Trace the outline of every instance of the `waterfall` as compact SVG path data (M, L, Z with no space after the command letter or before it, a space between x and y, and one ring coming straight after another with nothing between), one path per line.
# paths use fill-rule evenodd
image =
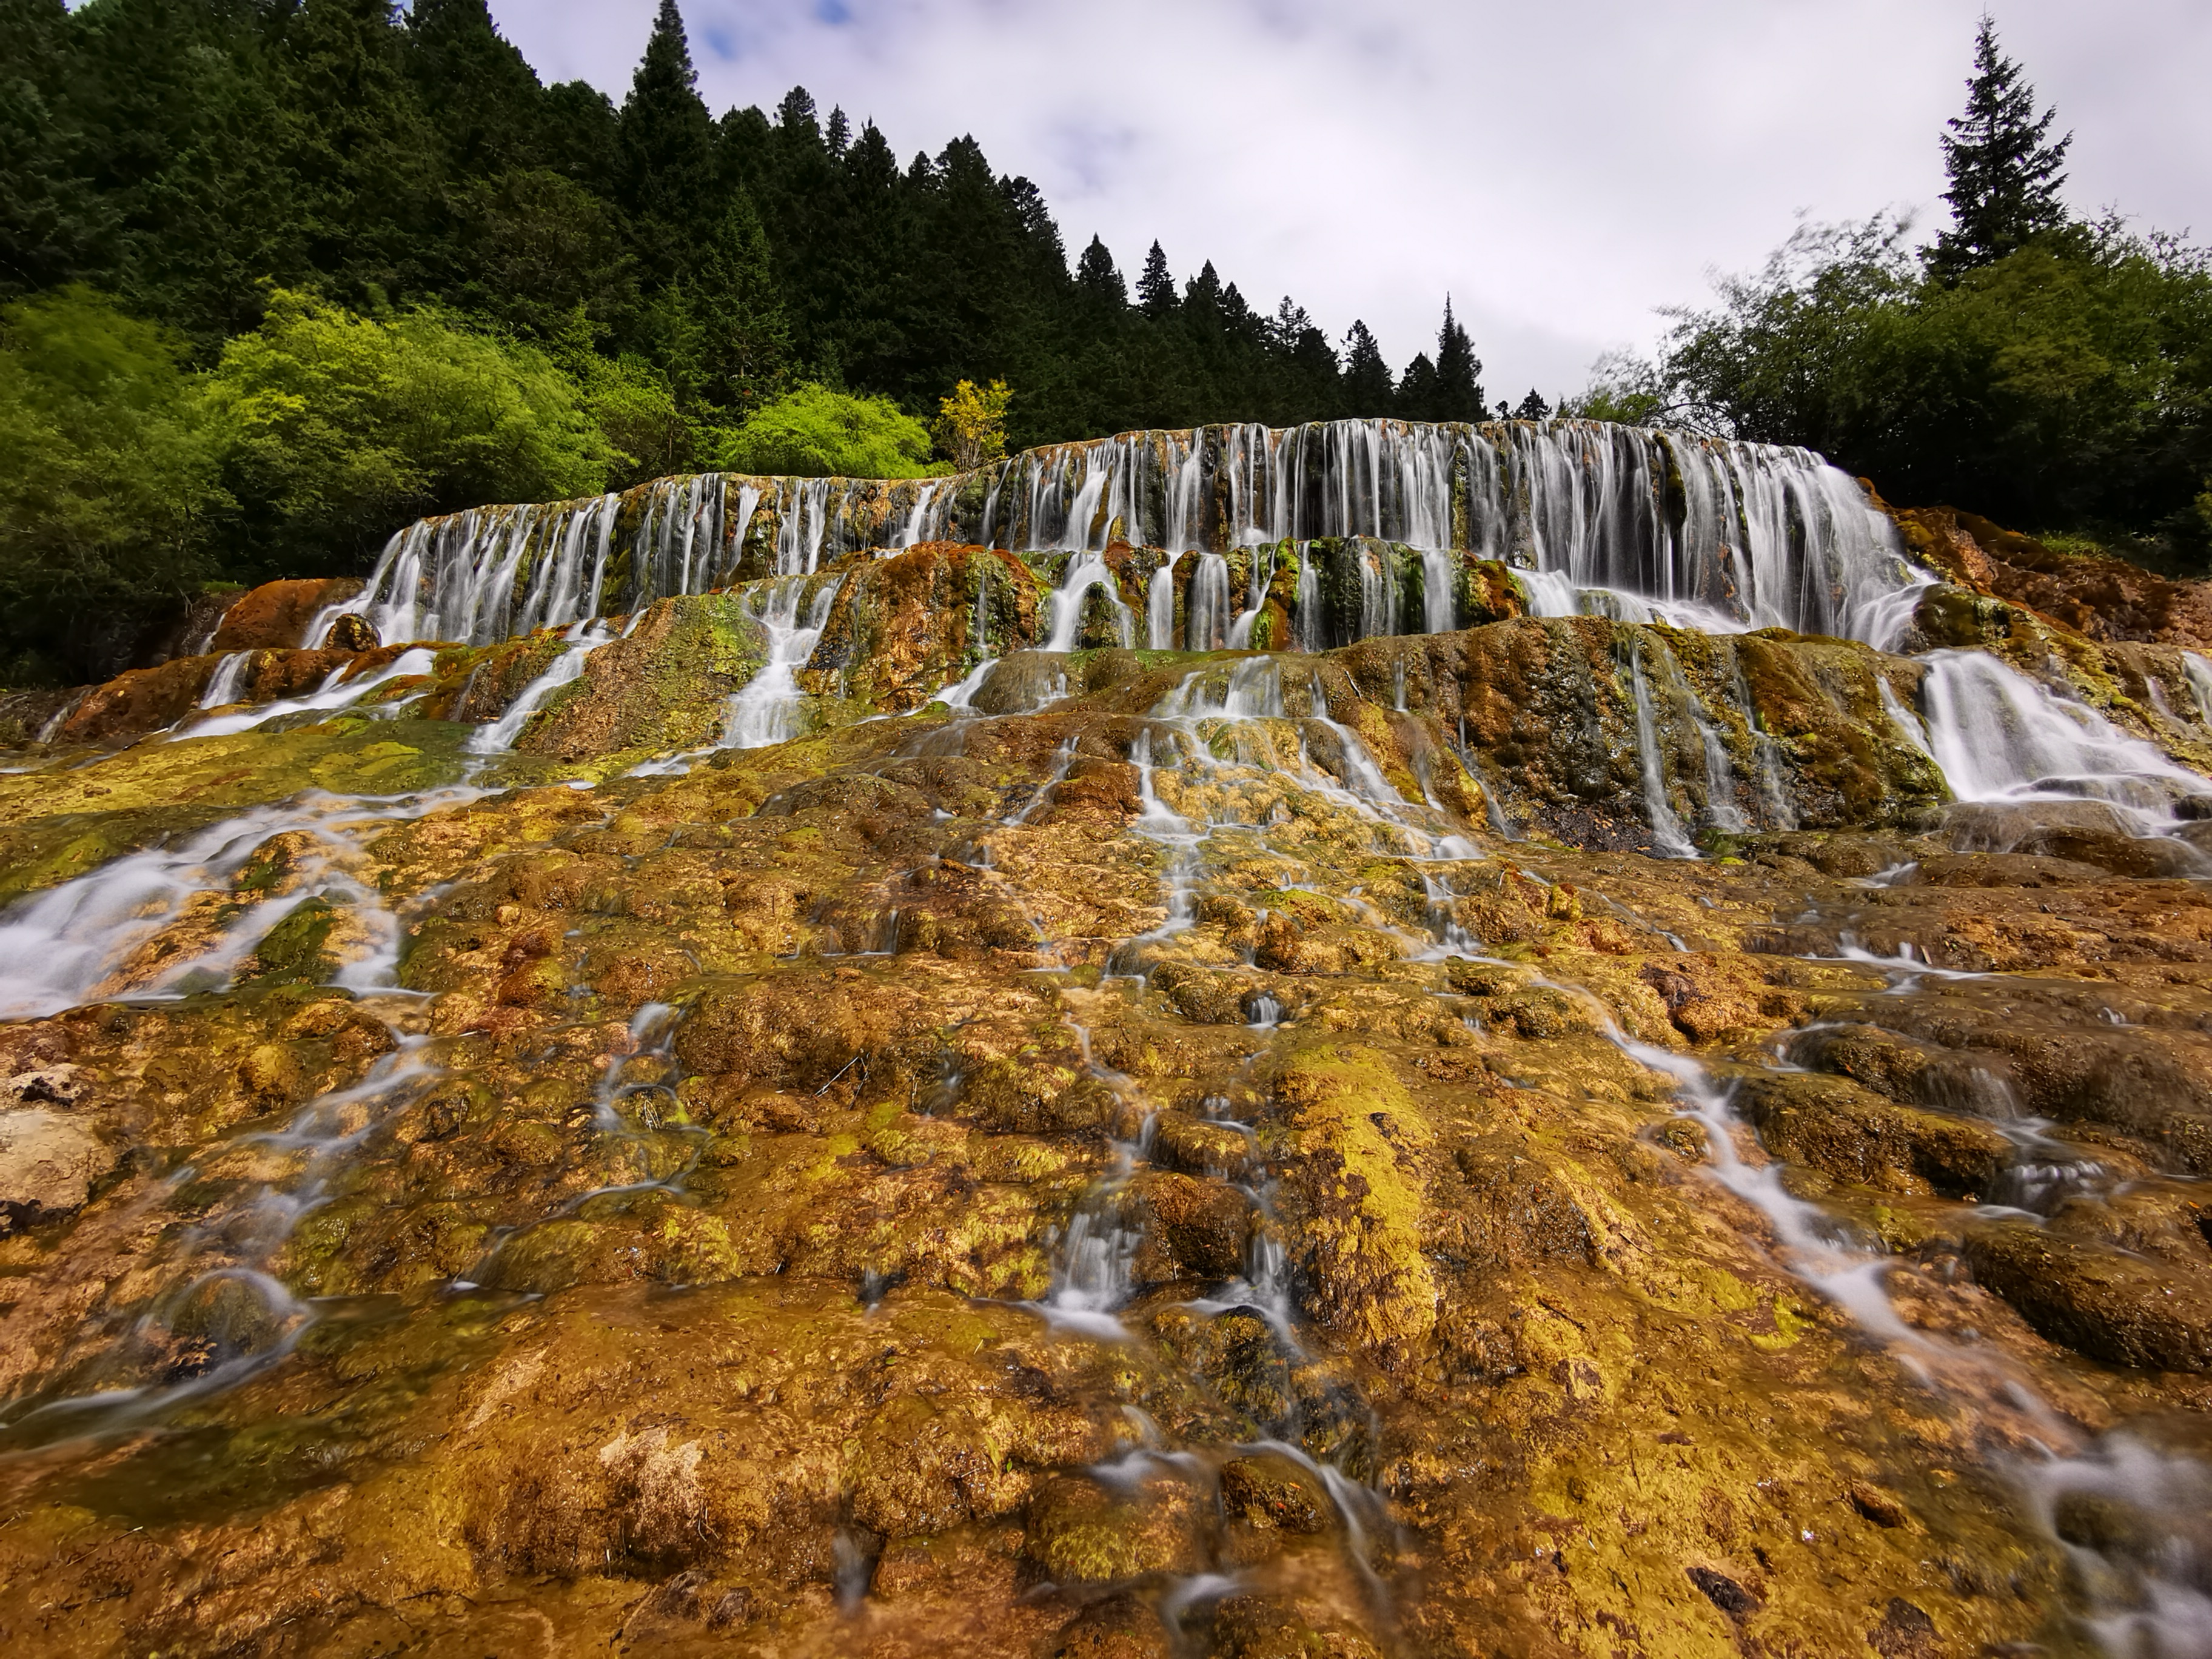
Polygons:
M1456 622L1455 587L1456 563L1443 549L1425 548L1423 553L1424 631L1430 633L1452 632Z
M1395 572L1387 550L1363 545L1357 553L1360 592L1360 611L1358 639L1395 634L1397 606Z
M2204 779L2176 765L2149 743L2122 733L2089 708L2054 695L1984 652L1940 651L1928 656L1921 694L1926 717L1926 750L1942 770L1954 794L1963 801L1992 802L2096 799L2108 802L2147 830L2169 816L2175 796L2209 793Z
M220 708L239 700L244 673L252 659L252 652L239 651L226 654L220 661L198 704L198 709L208 710Z
M1192 651L1209 651L1220 648L1222 633L1228 618L1228 568L1225 558L1217 552L1198 555L1187 601L1184 648Z
M1154 650L1169 650L1174 648L1174 564L1171 559L1163 563L1149 580L1147 588L1146 647Z
M928 538L925 527L929 523L928 510L932 498L939 485L933 482L922 486L919 491L914 506L896 545L901 548L912 547Z
M766 585L765 595L751 615L768 637L768 658L748 684L730 699L720 746L726 749L752 749L783 742L797 734L797 717L803 702L794 675L812 653L826 623L840 583L834 580L819 584L803 624L798 612L809 581L803 576L784 578Z
M370 693L394 679L431 674L436 663L434 653L419 647L404 652L383 666L350 679L346 678L356 664L350 660L332 670L315 692L303 696L185 722L174 731L178 738L197 738L225 735L253 728L287 715L305 713L331 713L358 702Z
M1667 857L1693 859L1698 856L1671 803L1657 738L1654 706L1639 641L1632 656L1632 677L1640 768L1646 815L1652 831L1655 847Z
M1898 532L1856 482L1810 452L1573 420L1463 424L1351 419L1278 429L1248 424L1133 433L1030 450L979 472L926 482L685 474L586 501L477 508L418 521L392 538L362 599L318 614L313 644L340 610L360 611L390 643L437 639L479 643L728 584L738 577L757 508L771 507L777 529L760 574L807 575L852 554L884 556L931 538L965 539L1022 554L1097 553L1115 537L1168 554L1224 555L1241 546L1354 538L1412 547L1423 559L1422 629L1453 627L1459 556L1505 558L1520 566L1544 615L1587 611L1727 631L1771 626L1893 643L1929 578L1908 562ZM625 526L626 575L617 592L604 591ZM960 507L972 479L985 485L981 513Z
M497 720L479 728L466 745L472 755L489 755L508 752L527 721L550 694L580 678L591 652L613 637L605 630L580 627L571 635L572 642L553 662L523 690Z
M1049 638L1043 649L1061 653L1074 649L1087 595L1093 587L1104 588L1116 620L1119 643L1126 647L1133 643L1133 617L1118 597L1112 573L1098 553L1083 552L1070 560L1061 582L1052 596Z
M1321 625L1322 615L1318 565L1310 543L1301 543L1299 548L1299 571L1296 592L1298 618L1298 642L1300 650L1310 653L1325 647L1325 632Z
M1271 544L1253 549L1246 607L1231 624L1227 641L1230 649L1249 649L1252 630L1266 599L1274 568L1274 546Z

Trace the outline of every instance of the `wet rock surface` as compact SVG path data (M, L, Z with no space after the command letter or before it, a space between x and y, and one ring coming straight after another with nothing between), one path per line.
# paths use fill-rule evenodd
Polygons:
M1296 550L1227 571L1261 652L1152 652L1118 641L1111 610L1062 611L1060 565L939 542L492 644L254 646L229 702L203 705L220 653L146 672L0 787L8 1024L0 1024L0 1631L35 1653L1789 1654L2171 1653L2203 1604L2212 1385L2212 900L2175 802L2212 729L2183 714L2189 670L2172 641L2072 632L2073 672L2118 688L2099 717L2166 757L2142 795L1954 801L1924 660L1845 641L1529 614L1505 566L1462 560L1455 629L1298 653ZM726 747L732 712L798 628L814 629L775 740ZM403 666L359 699L196 735L195 721ZM1081 604L1141 605L1161 561L1117 543ZM1322 602L1397 544L1342 543Z

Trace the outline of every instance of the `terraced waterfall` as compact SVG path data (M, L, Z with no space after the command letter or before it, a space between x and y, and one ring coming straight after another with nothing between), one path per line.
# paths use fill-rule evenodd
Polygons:
M922 481L683 477L586 501L483 507L405 529L365 580L278 583L241 597L187 655L32 708L0 780L0 1236L9 1341L0 1348L0 1628L36 1653L1471 1654L2212 1655L2212 608L2196 588L2036 549L1944 509L1895 511L1809 453L1589 423L1346 423L1128 434Z

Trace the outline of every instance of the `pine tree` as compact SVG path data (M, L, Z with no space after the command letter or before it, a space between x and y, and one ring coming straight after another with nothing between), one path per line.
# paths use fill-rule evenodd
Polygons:
M1176 309L1177 300L1175 284L1160 244L1156 239L1148 252L1138 286L1138 304L1146 314L1156 319L1165 317Z
M1204 262L1199 273L1186 283L1182 304L1185 313L1194 321L1210 322L1218 326L1224 298L1221 282L1218 272L1210 259Z
M4 65L0 65L0 296L10 297L66 280L97 261L98 225L110 212L72 164L79 137L76 114L66 106L76 57L70 15L61 0L0 0L0 36L9 42Z
M1103 319L1117 316L1127 304L1126 284L1102 238L1095 235L1079 259L1074 279L1076 288L1095 315Z
M1397 397L1397 413L1408 419L1425 421L1439 420L1437 368L1426 353L1419 353L1408 364L1401 379Z
M520 52L498 33L485 0L414 0L407 15L408 66L444 143L451 167L465 174L483 175L540 162L538 137L543 95L538 77Z
M1512 411L1512 418L1534 421L1542 421L1550 417L1552 411L1550 405L1533 386L1519 406Z
M404 70L404 41L389 0L306 0L287 25L283 40L291 115L287 164L297 178L303 238L310 265L331 281L336 297L356 303L403 301L434 287L444 260L432 234L440 208L444 169L435 131Z
M1999 50L1993 18L1985 14L1980 21L1966 113L1950 120L1942 140L1950 187L1945 197L1952 210L1954 228L1940 234L1929 257L1930 268L1947 281L2006 257L2039 234L2059 229L2068 220L2057 192L2067 176L2061 169L2073 136L2046 141L2057 112L2048 107L2037 116L2034 93L2018 64Z
M1374 337L1363 320L1355 320L1345 337L1343 391L1346 415L1354 417L1376 417L1392 413L1397 397L1390 372Z
M741 191L700 239L688 283L690 312L701 325L702 337L690 369L696 381L684 389L698 400L740 414L773 395L782 385L791 357L790 329L775 283L767 241L759 219L749 199Z
M714 197L718 179L714 125L696 89L696 74L677 0L660 0L656 22L621 111L617 136L617 179L622 205L641 225L647 258L656 276L665 277L678 270L684 228L708 217L719 205Z
M1448 421L1479 421L1485 417L1485 398L1479 379L1482 366L1465 328L1456 321L1448 294L1438 341L1432 419Z

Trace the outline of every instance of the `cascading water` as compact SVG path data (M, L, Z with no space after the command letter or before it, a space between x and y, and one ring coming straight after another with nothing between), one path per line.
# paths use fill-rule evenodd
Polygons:
M240 651L226 654L220 662L198 705L200 709L208 710L221 708L238 700L245 672L251 662L252 653Z
M1666 857L1694 858L1698 855L1674 806L1658 739L1652 694L1640 641L1632 659L1632 697L1636 717L1638 754L1646 818L1650 826L1655 845Z
M1114 620L1121 646L1133 644L1133 617L1117 595L1112 571L1100 554L1085 552L1072 557L1060 585L1051 597L1050 632L1043 650L1061 653L1075 649L1089 594L1094 588L1103 592Z
M1274 569L1274 550L1271 544L1253 550L1245 606L1231 625L1226 642L1231 649L1250 649L1253 629L1261 611Z
M1146 644L1148 649L1165 651L1174 648L1174 617L1175 592L1174 563L1170 560L1156 571L1147 585Z
M362 989L388 982L399 944L398 926L379 896L348 867L362 839L391 825L471 799L476 791L458 787L381 799L311 793L287 805L263 807L218 823L172 845L136 853L33 896L0 919L0 1019L35 1018L104 994L163 998L222 985L278 923L301 904L319 899L354 916L362 935L353 962L339 972L337 982ZM257 888L214 927L198 926L198 908L207 893L228 891L256 853L282 839L314 850L289 855L290 872L283 893L264 897Z
M381 667L355 675L355 663L349 661L331 671L314 694L187 720L174 730L179 738L198 738L226 735L261 726L284 717L311 713L328 714L355 705L392 681L428 674L434 668L434 654L419 647L403 653ZM203 702L204 708L217 706Z
M613 637L610 632L592 623L579 623L569 632L570 643L540 675L525 688L497 720L478 729L467 745L473 755L491 755L509 751L528 721L551 694L580 678L592 652Z
M1184 649L1206 652L1221 647L1224 626L1228 622L1228 568L1226 560L1220 554L1208 553L1198 556L1191 580L1187 610Z
M731 699L720 747L748 750L785 741L795 733L803 697L797 687L795 674L812 653L826 623L840 584L836 580L811 583L804 576L783 578L767 585L756 618L768 639L768 659L745 686ZM810 585L815 588L804 623L799 620L799 608Z
M1994 803L2094 799L2106 802L2140 834L2152 834L2170 820L2176 796L2212 793L2204 779L2177 765L2149 743L2123 734L2091 708L2054 694L1984 653L1942 651L1928 655L1921 694L1926 716L1926 748L1960 801Z
M420 522L392 538L360 599L319 612L303 643L315 643L341 611L360 611L386 641L489 641L728 584L741 574L801 575L854 552L886 554L927 539L968 539L1023 554L1101 553L1110 538L1174 555L1352 536L1411 547L1422 556L1421 628L1443 632L1455 621L1455 555L1506 558L1522 567L1546 610L1590 609L1732 629L1778 626L1889 642L1905 625L1924 576L1909 566L1895 530L1854 482L1808 452L1574 421L1435 425L1366 419L1279 429L1237 425L1134 434L1031 450L989 468L975 493L964 476L920 483L705 474L659 480L619 495L532 507L483 507ZM1380 570L1370 631L1397 630L1395 574ZM750 526L761 511L773 514L776 532L754 564ZM627 573L611 592L605 579L620 562Z

